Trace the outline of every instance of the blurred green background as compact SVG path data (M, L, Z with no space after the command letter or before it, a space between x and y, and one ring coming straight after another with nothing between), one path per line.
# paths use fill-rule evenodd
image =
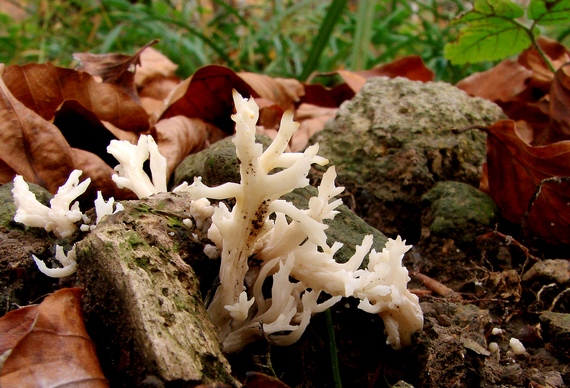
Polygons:
M457 27L449 27L449 21L470 7L468 1L451 0L391 1L386 0L332 1L299 0L294 1L264 0L205 1L161 0L132 1L122 0L0 0L0 62L8 64L41 63L49 61L60 66L74 66L72 54L76 52L107 53L114 52L133 53L141 46L156 38L161 40L155 47L179 66L178 75L187 77L200 67L209 64L223 64L237 71L248 71L283 77L292 77L304 80L313 71L327 72L343 68L351 70L366 69L411 54L420 55L428 67L436 73L436 79L453 83L476 71L487 68L492 64L453 66L442 56L445 44L457 38Z

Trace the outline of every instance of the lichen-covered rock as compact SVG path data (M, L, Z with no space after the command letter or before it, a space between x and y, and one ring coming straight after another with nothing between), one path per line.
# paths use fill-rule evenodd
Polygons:
M328 158L337 168L338 182L348 188L355 197L356 212L370 224L390 236L402 235L412 243L418 240L420 233L420 198L438 181L453 180L477 185L485 155L485 134L476 130L455 134L450 130L475 125L488 125L505 116L497 105L483 99L470 97L462 91L446 83L420 83L401 78L393 79L378 77L369 80L358 94L351 100L342 104L334 120L329 121L323 130L312 137L311 142L318 142L321 148L320 155Z
M209 318L203 303L198 280L192 267L182 259L183 252L187 255L188 246L193 240L198 248L203 246L200 231L187 229L182 220L189 217L189 198L184 194L162 193L143 200L123 202L124 210L103 219L75 248L79 265L78 278L85 288L84 305L87 331L99 346L98 353L103 370L113 386L139 386L143 379L153 376L164 382L188 387L203 383L228 383L237 385L232 377L229 365L222 353L215 329ZM202 253L204 260L211 261Z
M430 233L441 238L450 238L459 243L469 243L474 241L481 228L492 228L499 214L499 208L489 196L472 186L466 183L446 181L436 183L434 187L422 197L422 202L425 206L422 222L423 227L429 228Z

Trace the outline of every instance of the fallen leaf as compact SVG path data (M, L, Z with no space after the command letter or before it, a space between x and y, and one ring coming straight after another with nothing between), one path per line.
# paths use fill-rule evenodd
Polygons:
M94 344L90 339L84 327L81 305L81 289L77 288L59 290L49 296L34 310L37 314L31 328L17 341L0 371L0 384L3 388L52 387L70 386L77 387L108 387L109 385L102 372L97 358ZM27 316L22 322L23 326L28 326L31 318ZM1 320L14 320L9 312Z
M570 244L570 183L565 181L546 183L530 209L526 221L525 216L534 195L543 180L549 178L570 176L570 141L562 141L543 146L532 146L524 142L518 134L516 122L510 120L502 120L487 128L487 162L482 182L488 181L488 193L499 207L504 218L518 224L525 223L525 227L535 235L552 244Z
M175 73L178 67L179 66L175 64L162 53L152 47L149 47L140 54L140 65L137 69L135 75L135 81L136 85L141 86L147 85L151 81L158 79L165 79L163 78L171 79L175 77Z
M551 83L554 79L554 75L535 48L531 46L520 54L518 58L518 62L532 71L533 75L529 83L529 87L539 89L544 93L548 93ZM541 36L536 39L538 44L549 59L555 69L559 69L561 66L570 61L570 51L563 45L553 40Z
M73 164L70 153L70 147L57 127L45 120L14 97L0 77L0 79L0 155L5 164L17 173L23 176L26 181L38 184L53 193L66 181L73 168ZM0 65L0 76L4 69L4 65Z
M301 104L305 103L322 107L337 108L345 101L352 99L354 97L355 93L351 87L347 83L343 83L332 88L326 87L320 84L304 84L305 94L300 101Z
M6 68L2 76L7 87L17 100L46 120L51 120L61 103L66 100L77 100L82 106L91 111L101 120L108 121L121 129L139 133L149 129L148 116L144 109L126 93L114 85L96 82L90 74L83 72L53 66L49 64L29 64L22 66L13 65Z
M421 57L413 55L398 59L390 63L376 67L372 69L360 71L356 71L340 70L337 72L356 94L358 93L366 81L372 77L383 76L392 78L403 77L413 81L429 82L434 80L435 74L425 66Z
M212 128L199 118L190 118L183 116L176 116L159 121L155 126L156 134L155 138L161 154L167 158L167 177L169 177L178 165L188 154L197 152L206 147L206 141Z
M549 137L544 143L547 144L561 140L570 140L570 63L559 68L556 73L550 89L550 99L549 110L551 121Z
M234 134L234 123L231 119L231 115L235 109L232 97L232 90L236 89L243 97L260 97L255 91L233 71L226 67L215 65L210 65L201 68L191 77L185 80L173 90L158 121L175 116L185 116L191 118L198 118L219 128L227 134Z
M31 306L26 306L6 313L0 320L0 355L4 354L5 352L14 348L17 344L31 329L37 316L37 308L36 304Z
M317 132L323 129L327 121L335 117L338 108L322 107L310 104L301 104L297 110L295 120L301 123L298 129L293 135L290 141L290 147L292 152L298 152L304 150L308 143L310 138Z
M288 388L290 387L278 379L274 377L258 372L247 372L247 376L243 386L243 388Z
M259 97L269 100L278 105L285 111L294 109L296 104L305 93L303 85L298 81L294 79L278 78L273 78L266 75L246 72L241 72L237 75L250 85L249 86L255 90Z
M487 71L475 73L457 83L456 87L463 90L470 95L487 99L491 101L510 101L520 94L528 87L527 83L532 76L533 72L516 61L505 60Z
M81 63L76 69L84 71L92 75L101 77L103 82L116 86L128 94L133 100L138 101L139 99L136 88L135 81L135 77L136 67L141 65L141 54L152 45L156 44L159 41L155 39L138 50L134 55L116 54L102 54L80 53L74 53L73 57Z
M116 138L93 113L74 100L65 100L56 112L53 123L60 131L66 140L70 147L78 148L92 153L99 156L108 166L113 167L117 164L116 159L105 150L112 140L116 140Z

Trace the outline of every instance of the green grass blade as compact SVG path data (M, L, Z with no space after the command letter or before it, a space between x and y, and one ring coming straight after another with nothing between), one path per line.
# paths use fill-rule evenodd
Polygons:
M331 360L331 364L334 383L335 388L342 388L342 384L338 359L338 350L336 344L336 340L334 330L334 326L332 318L331 310L329 309L325 310L325 314L326 320L327 330L329 341L329 348Z
M369 49L372 33L372 26L375 15L374 13L376 2L375 0L361 0L358 4L358 12L354 44L352 48L350 65L352 70L363 70L367 65L370 49Z
M346 6L347 0L333 0L321 24L317 35L312 44L312 48L306 61L303 66L303 70L300 77L301 80L305 80L317 67L322 53L327 44L333 30Z

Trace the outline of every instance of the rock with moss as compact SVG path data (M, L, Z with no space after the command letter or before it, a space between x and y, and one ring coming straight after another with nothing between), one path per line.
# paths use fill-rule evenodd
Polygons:
M146 378L155 378L164 383L180 386L194 386L200 384L222 384L239 385L231 375L230 367L221 350L214 326L210 321L202 300L199 281L192 267L184 259L201 255L204 260L212 261L202 253L203 243L200 231L185 227L182 220L189 218L188 209L189 199L186 194L163 193L143 200L122 202L125 210L105 218L75 247L79 266L78 277L85 289L84 304L86 326L95 343L104 345L99 347L99 358L104 371L113 386L140 386ZM192 241L197 249L189 251Z
M473 242L477 235L481 233L482 228L492 228L498 218L499 210L497 206L489 196L469 184L458 182L437 182L432 189L422 197L422 201L425 206L422 223L424 227L428 228L431 234L441 238L450 238L460 244Z
M477 185L485 157L485 134L476 130L455 134L452 129L464 128L471 125L489 125L505 116L497 105L483 99L470 97L464 92L448 84L439 82L422 83L400 78L377 77L370 79L353 99L342 104L335 118L310 140L320 144L320 154L337 166L338 182L346 187L354 196L355 210L370 224L390 236L402 235L412 242L418 241L420 231L421 197L438 181L453 180Z

